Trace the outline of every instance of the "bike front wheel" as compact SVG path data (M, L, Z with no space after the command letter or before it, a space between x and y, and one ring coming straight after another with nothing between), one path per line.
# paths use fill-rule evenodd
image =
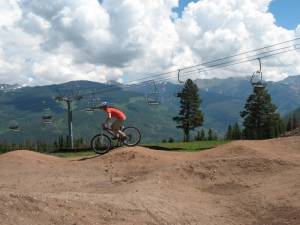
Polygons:
M103 134L98 134L93 137L91 141L91 147L95 153L100 154L104 154L108 152L110 150L111 146L111 141L109 137L107 135Z
M130 146L134 146L138 144L139 144L140 140L141 140L141 136L140 132L137 128L133 127L126 127L121 131L126 134L126 137L123 143L125 144L123 145Z

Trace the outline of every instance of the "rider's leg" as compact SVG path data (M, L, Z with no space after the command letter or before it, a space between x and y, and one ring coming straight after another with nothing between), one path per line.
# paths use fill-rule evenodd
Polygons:
M111 127L114 133L118 138L119 136L119 130L121 126L121 120L117 119L113 122L113 123Z
M122 126L124 121L122 120L116 119L112 125L112 129L116 136L119 137L121 135L123 137L127 136L121 131L120 130Z

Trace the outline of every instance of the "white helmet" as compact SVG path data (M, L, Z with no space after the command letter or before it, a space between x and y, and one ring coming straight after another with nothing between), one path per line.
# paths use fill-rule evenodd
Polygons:
M104 101L105 102L101 102L100 107L100 108L104 108L108 106L108 102Z

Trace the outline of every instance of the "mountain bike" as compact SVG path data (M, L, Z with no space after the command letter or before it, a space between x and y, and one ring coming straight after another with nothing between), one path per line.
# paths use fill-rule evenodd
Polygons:
M103 129L107 134L103 132L95 135L91 140L91 147L95 153L100 154L104 154L108 152L112 147L112 139L114 140L118 140L119 145L120 144L124 144L126 146L134 146L138 145L141 139L141 135L139 129L135 127L131 126L127 127L122 127L121 131L127 136L123 137L119 137L119 139L114 133L112 129L107 126L103 125Z

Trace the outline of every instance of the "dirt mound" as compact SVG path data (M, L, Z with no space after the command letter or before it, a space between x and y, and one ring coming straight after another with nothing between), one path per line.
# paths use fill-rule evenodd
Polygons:
M59 158L52 156L36 152L32 151L24 150L16 150L18 151L14 151L10 152L0 155L0 160L20 161L28 162L33 161L41 161L46 162L55 161L59 160Z
M157 151L141 147L117 149L103 156L66 159L62 159L37 153L25 151L18 151L5 154L0 156L0 217L1 225L64 224L68 225L103 224L220 224L266 225L300 224L300 137L290 137L263 141L238 141L209 150L195 153Z

